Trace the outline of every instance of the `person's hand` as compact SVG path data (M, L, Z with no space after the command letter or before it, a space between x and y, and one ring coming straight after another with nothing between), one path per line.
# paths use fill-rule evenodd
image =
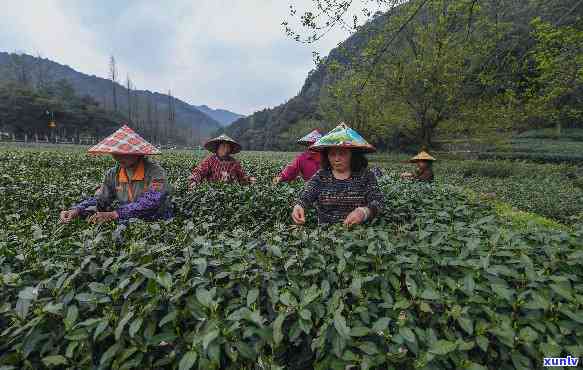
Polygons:
M115 211L111 211L113 212L97 212L91 216L89 217L88 222L95 224L105 223L106 222L113 221L119 218L119 214Z
M343 223L345 227L346 226L350 227L350 226L362 224L366 219L367 217L366 211L362 208L358 208L354 209L345 219Z
M413 176L413 174L409 172L405 172L400 175L401 179L411 179Z
M273 178L272 183L274 185L276 185L281 182L281 177L279 176L277 176Z
M252 176L253 177L249 177L249 180L250 184L255 184L257 180L256 178Z
M70 222L79 216L81 210L73 208L75 209L65 210L64 210L60 212L60 222L63 223L68 223Z
M305 224L305 212L303 207L299 205L295 205L292 212L292 218L295 224L301 225Z

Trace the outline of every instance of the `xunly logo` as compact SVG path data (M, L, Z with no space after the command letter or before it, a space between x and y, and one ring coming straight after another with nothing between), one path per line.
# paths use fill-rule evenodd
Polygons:
M543 366L546 367L560 367L558 366L574 367L578 366L579 360L580 359L576 357L566 356L568 357L560 358L544 358Z

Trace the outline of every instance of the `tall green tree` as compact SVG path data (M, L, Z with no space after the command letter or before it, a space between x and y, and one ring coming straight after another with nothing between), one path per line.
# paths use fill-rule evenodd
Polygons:
M346 14L357 5L366 10L372 5L385 7L383 16L371 15L369 33L353 39L360 40L374 34L363 51L344 45L347 52L343 57L324 60L319 70L327 70L326 84L321 97L321 110L325 121L349 120L375 142L387 143L402 135L417 143L433 144L436 135L463 135L467 138L484 133L510 137L518 130L528 129L534 122L543 125L577 122L581 94L579 78L581 51L577 24L583 13L583 0L412 0L407 2L389 1L348 0L342 1L313 0L315 10L302 13L301 24L308 33L308 38L294 38L304 42L314 42L330 29L343 24ZM538 16L540 21L532 22Z
M343 72L347 77L333 87L328 100L340 99L342 108L335 104L334 109L324 108L325 112L340 111L364 131L380 131L386 133L397 131L410 131L425 145L433 145L436 128L445 121L455 119L461 112L468 94L468 90L475 81L479 68L480 57L486 53L493 43L483 41L484 31L476 29L481 25L468 22L469 17L481 17L481 8L471 0L464 1L430 0L426 5L420 18L405 27L394 43L394 48L375 64L371 70L366 63L360 70ZM369 43L363 54L373 56L394 36L394 32L383 32ZM405 13L392 20L392 27L401 23L409 15ZM392 129L384 126L396 126Z
M583 23L573 26L556 26L537 17L532 23L534 29L532 34L536 41L536 45L531 53L535 75L529 79L528 96L528 106L537 118L556 125L559 136L562 125L581 121L583 117L583 31L580 27Z

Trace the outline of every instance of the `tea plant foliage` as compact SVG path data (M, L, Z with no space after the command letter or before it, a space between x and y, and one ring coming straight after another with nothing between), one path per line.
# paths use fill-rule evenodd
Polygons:
M541 366L542 357L583 356L583 229L575 228L573 232L535 229L517 231L497 218L489 206L470 201L459 188L444 184L429 185L405 183L390 175L379 179L387 201L387 210L373 224L348 230L340 226L317 228L312 212L307 227L290 226L289 210L302 184L271 186L268 179L284 164L280 159L255 154L243 157L243 165L261 181L251 188L234 185L204 185L189 193L186 189L186 175L197 158L189 154L166 154L160 159L173 181L176 217L169 221L149 223L135 220L126 225L88 226L82 219L65 226L57 224L57 211L94 190L110 160L88 158L78 152L3 151L1 157L0 189L4 196L0 212L0 369L72 368L95 369L254 369L360 369L415 368L443 369L530 368Z

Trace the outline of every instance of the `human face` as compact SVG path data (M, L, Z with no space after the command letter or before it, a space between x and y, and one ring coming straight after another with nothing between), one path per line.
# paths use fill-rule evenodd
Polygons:
M351 150L344 148L330 148L328 152L328 159L333 170L340 173L344 173L350 171L351 159L352 154Z
M428 162L424 160L420 160L416 162L418 170L424 170L428 168Z
M220 157L224 157L230 154L231 150L230 144L226 143L222 142L224 143L220 143L217 149L217 155Z
M134 167L137 163L142 157L143 156L133 155L124 155L114 154L113 157L118 163L122 168L130 168Z

